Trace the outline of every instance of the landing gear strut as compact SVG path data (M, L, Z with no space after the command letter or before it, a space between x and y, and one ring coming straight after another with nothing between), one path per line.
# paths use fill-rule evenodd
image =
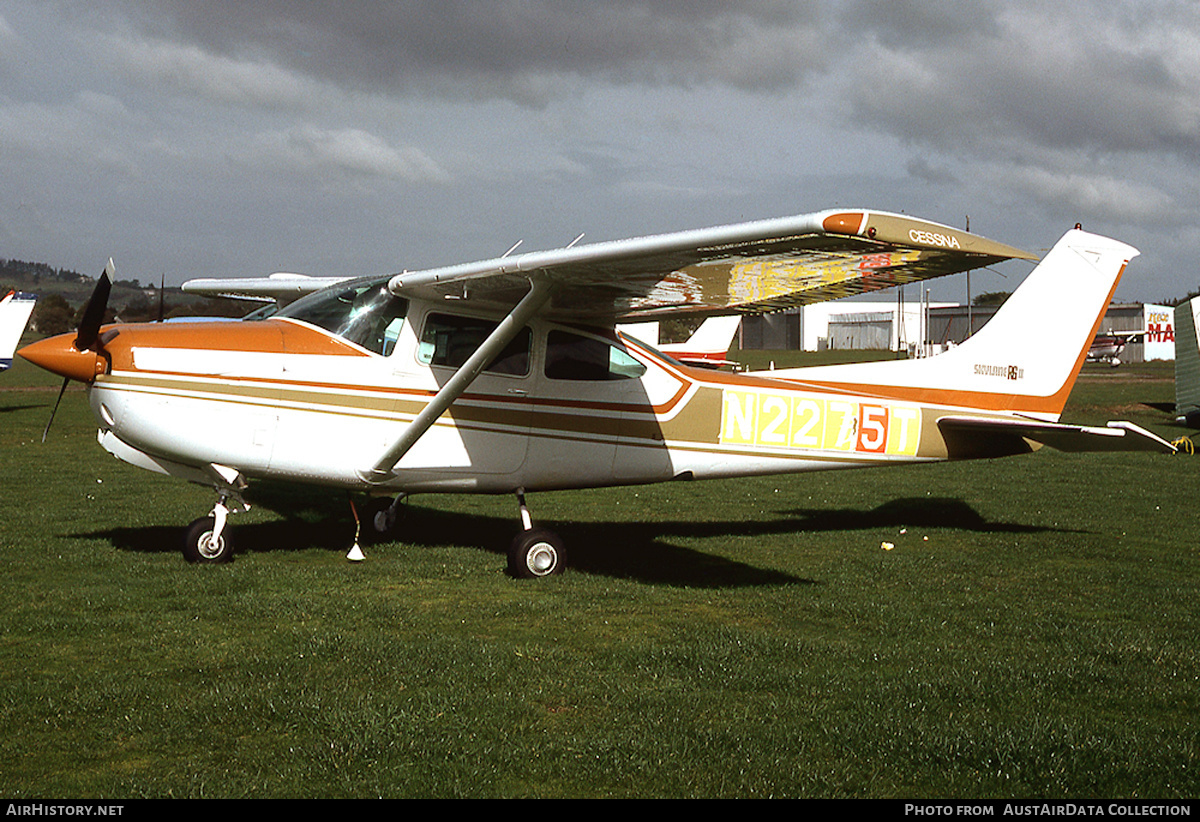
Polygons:
M517 495L523 529L514 539L508 551L508 571L513 577L527 579L545 577L562 573L566 563L565 545L558 535L546 529L534 528L525 500L523 490L518 490Z

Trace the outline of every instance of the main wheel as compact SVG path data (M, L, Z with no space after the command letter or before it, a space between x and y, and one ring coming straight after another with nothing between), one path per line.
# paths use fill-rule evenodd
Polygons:
M509 573L516 578L537 578L559 574L564 570L566 557L563 541L555 533L542 529L535 529L519 533L514 539L509 549L508 566Z
M233 544L230 530L227 526L218 538L214 539L215 520L213 516L208 516L195 520L187 529L183 549L183 556L189 563L224 563L233 561Z

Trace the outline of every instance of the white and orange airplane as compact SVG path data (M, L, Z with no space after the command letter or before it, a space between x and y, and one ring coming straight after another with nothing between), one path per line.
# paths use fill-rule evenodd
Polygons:
M10 291L0 300L0 372L11 368L13 356L21 336L24 332L36 302L36 296L22 292Z
M1057 421L1133 247L1079 230L1069 231L984 328L963 345L933 358L741 374L689 367L616 330L616 325L682 314L697 316L765 312L945 275L1032 255L957 229L891 213L839 210L785 218L502 257L482 262L350 280L274 283L308 292L266 320L100 326L112 270L101 277L77 334L49 338L20 350L21 356L61 376L85 382L103 448L132 465L213 487L218 499L211 512L190 525L182 551L191 562L221 562L233 557L228 514L245 506L243 494L256 480L268 478L361 492L377 499L366 522L383 533L391 529L405 495L442 492L515 494L522 526L509 551L508 571L521 578L560 573L567 556L561 538L533 524L524 497L529 492L929 462L1023 454L1045 445L1064 450L1175 450L1168 442L1127 422L1087 428Z

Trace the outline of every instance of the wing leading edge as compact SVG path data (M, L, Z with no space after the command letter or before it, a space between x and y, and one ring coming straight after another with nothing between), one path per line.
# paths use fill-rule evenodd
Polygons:
M555 295L543 313L560 320L613 321L677 314L763 313L844 297L970 270L1011 259L1037 259L1027 252L954 228L901 215L861 210L841 210L515 255L480 262L397 274L389 286L396 295L442 299L465 296L474 302L510 309L528 290L531 277L552 281Z

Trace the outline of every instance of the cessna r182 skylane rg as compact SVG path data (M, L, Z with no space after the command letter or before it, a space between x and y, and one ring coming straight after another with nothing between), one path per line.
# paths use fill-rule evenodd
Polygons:
M895 214L841 210L503 257L477 263L351 280L285 278L296 299L267 320L101 326L111 271L101 277L76 334L47 339L20 350L21 356L65 378L85 381L103 448L133 465L213 487L218 499L211 512L190 526L183 550L189 561L226 561L233 555L227 516L258 477L317 484L378 497L368 523L386 532L406 494L438 492L514 493L522 526L509 551L509 571L519 577L545 576L563 570L566 550L558 536L534 526L525 503L526 492L1005 456L1049 446L1063 450L1175 450L1171 444L1127 422L1084 428L1056 422L1133 247L1077 230L1069 231L984 328L965 344L933 358L749 373L690 368L615 330L617 323L649 321L681 313L697 316L771 311L941 276L1032 255L956 229ZM261 280L210 284L213 291L264 292Z

